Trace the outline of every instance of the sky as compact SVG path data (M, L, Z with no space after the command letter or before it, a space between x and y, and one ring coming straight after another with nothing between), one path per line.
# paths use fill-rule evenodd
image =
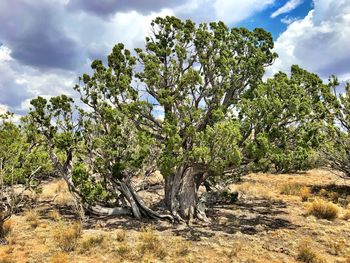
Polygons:
M231 27L246 27L250 29L261 27L271 32L275 41L275 50L280 56L267 71L266 76L271 76L280 70L288 72L292 64L297 64L310 71L317 73L322 79L327 80L330 75L335 74L342 81L350 80L350 0L0 0L0 113L9 110L19 116L27 112L32 98L39 96L48 97L63 94L77 97L72 88L77 82L80 75L85 72L90 73L90 63L95 59L105 59L116 43L123 42L128 49L143 47L145 36L150 32L150 22L157 16L173 15L183 19L190 19L198 23L221 20Z

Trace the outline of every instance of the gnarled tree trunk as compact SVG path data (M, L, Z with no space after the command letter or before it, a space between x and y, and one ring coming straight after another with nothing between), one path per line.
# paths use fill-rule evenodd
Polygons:
M182 221L186 221L189 223L195 218L205 221L208 220L205 214L205 208L203 205L199 205L198 200L198 189L202 182L203 183L206 178L206 173L201 169L194 167L181 167L177 169L176 173L169 175L165 180L165 201L166 205L171 212L175 219Z

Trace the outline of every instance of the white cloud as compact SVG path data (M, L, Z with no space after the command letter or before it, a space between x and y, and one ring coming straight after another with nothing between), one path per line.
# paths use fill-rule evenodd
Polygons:
M250 17L255 13L263 10L274 3L274 0L247 0L243 1L239 0L216 0L214 6L216 13L217 18L227 23L234 24Z
M287 2L281 7L271 14L271 18L274 18L282 14L288 13L293 10L301 4L303 3L303 0L290 0Z
M311 10L307 16L290 24L285 32L282 33L275 43L275 50L280 56L269 70L268 74L274 73L279 70L288 71L292 64L297 64L306 69L320 75L323 79L327 79L330 74L337 74L340 78L348 76L350 72L350 54L349 50L350 44L350 1L344 0L314 0L314 10Z
M288 25L300 19L301 18L296 17L292 17L286 16L284 17L280 20L282 23L283 23Z

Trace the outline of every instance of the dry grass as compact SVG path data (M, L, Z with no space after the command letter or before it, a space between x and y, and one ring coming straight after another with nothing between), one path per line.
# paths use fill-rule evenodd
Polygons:
M121 242L125 241L127 234L126 236L126 231L122 230L118 230L118 231L115 236L116 236L116 240L119 242Z
M300 196L302 201L305 202L310 198L311 192L309 187L303 186L300 190Z
M49 210L48 217L54 221L58 222L59 221L62 219L60 214L58 210L55 209L50 211Z
M280 189L280 193L284 195L300 195L301 190L303 187L304 186L299 183L295 182L290 182L283 184Z
M343 215L343 219L346 220L350 220L350 209L346 209Z
M311 243L312 241L308 239L303 239L299 244L297 248L297 259L302 262L309 263L326 263L325 259L323 259L323 257L317 253L317 250L312 248Z
M118 245L115 249L115 252L116 250L118 256L122 258L127 258L132 251L132 249L130 245L125 241L124 241L119 244Z
M54 203L61 206L69 205L73 203L74 203L74 199L72 195L70 193L68 189L67 185L64 180L58 180L49 183L43 187L43 189L39 199L46 200L53 200Z
M21 263L38 262L60 263L75 262L93 263L100 262L159 262L182 263L217 262L221 263L236 262L284 262L288 263L297 262L325 262L324 258L329 262L350 262L350 257L345 261L350 251L349 237L350 233L350 221L342 220L329 221L319 220L312 216L305 218L305 207L301 201L303 189L308 197L310 189L301 187L298 195L280 195L281 186L288 182L295 183L315 189L328 189L331 183L344 184L328 173L317 170L303 174L251 174L243 178L243 183L238 185L244 193L236 204L212 207L211 219L212 223L207 225L193 224L190 228L184 224L171 225L170 223L159 221L159 230L149 227L139 230L140 226L146 225L148 221L139 221L131 218L111 217L101 219L92 217L87 222L87 229L81 233L67 234L67 229L72 228L72 214L64 211L70 207L58 207L62 214L52 208L53 198L35 205L35 210L41 214L38 227L32 231L28 224L27 214L19 213L11 218L13 222L12 234L7 238L8 243L0 246L0 261ZM141 195L147 194L152 203L158 202L162 194L162 188L151 193L140 191ZM49 186L54 197L56 192L65 191L64 183L59 187L56 182ZM68 247L67 252L59 246L55 235L64 236L59 239L61 243L75 244L72 249ZM313 237L306 246L302 244L298 247L298 241L305 236ZM343 208L340 217L345 219L346 208ZM315 196L309 196L308 201L313 201ZM317 191L312 194L319 195Z
M337 218L339 213L339 207L334 204L330 202L325 201L321 199L317 199L308 205L307 210L307 214L315 216L317 218L322 219L333 220Z
M140 242L137 248L139 254L143 255L150 254L154 255L159 258L162 259L167 255L167 252L161 241L158 236L155 232L154 228L149 226L150 227L143 228L141 231L139 238L139 242Z
M69 256L68 254L63 252L59 252L59 253L53 255L50 259L49 263L68 263L73 261L69 260Z
M30 226L32 228L37 228L39 224L39 220L40 218L39 213L35 210L28 210L25 214L25 218L27 222Z
M100 249L105 248L107 247L106 240L107 242L106 236L102 234L98 234L97 236L89 236L84 238L81 243L79 247L79 252L83 254L87 253L88 252L93 248L97 248Z
M10 220L6 220L3 224L3 230L5 237L9 235L13 230L13 220L9 219Z
M234 190L238 191L238 192L248 196L258 197L262 197L267 199L271 199L275 197L274 193L271 190L271 189L263 185L249 182L244 182L236 187Z
M82 228L80 223L76 222L74 224L68 225L60 224L58 228L54 231L54 238L56 241L59 248L66 252L74 251L78 243L78 241L82 234Z
M338 256L342 254L345 250L346 246L346 241L342 239L341 240L337 240L329 239L327 243L328 251L330 254Z

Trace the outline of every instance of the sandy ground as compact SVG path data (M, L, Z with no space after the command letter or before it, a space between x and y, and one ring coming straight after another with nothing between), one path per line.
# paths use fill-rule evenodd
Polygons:
M7 238L9 244L0 246L0 263L13 262L189 262L350 262L350 187L350 183L325 170L313 170L305 173L276 175L277 174L251 174L243 178L241 183L230 186L232 190L236 190L240 193L238 202L234 204L219 204L209 209L208 214L211 219L210 224L194 224L190 227L184 224L174 225L166 222L138 221L130 217L118 218L88 218L82 225L83 229L77 240L73 251L64 251L58 239L59 234L69 232L72 224L77 220L72 204L72 200L63 182L54 181L44 185L42 194L36 196L31 208L13 217L9 223L12 229ZM334 203L339 210L338 217L333 220L318 219L307 212L310 203L318 199L323 199ZM161 200L163 187L155 185L150 193L142 193L146 203L153 205ZM157 175L150 179L156 182L161 178ZM304 251L311 254L310 258L301 255ZM304 193L299 193L299 188L304 189ZM293 189L286 194L286 188ZM68 243L73 241L68 239Z

